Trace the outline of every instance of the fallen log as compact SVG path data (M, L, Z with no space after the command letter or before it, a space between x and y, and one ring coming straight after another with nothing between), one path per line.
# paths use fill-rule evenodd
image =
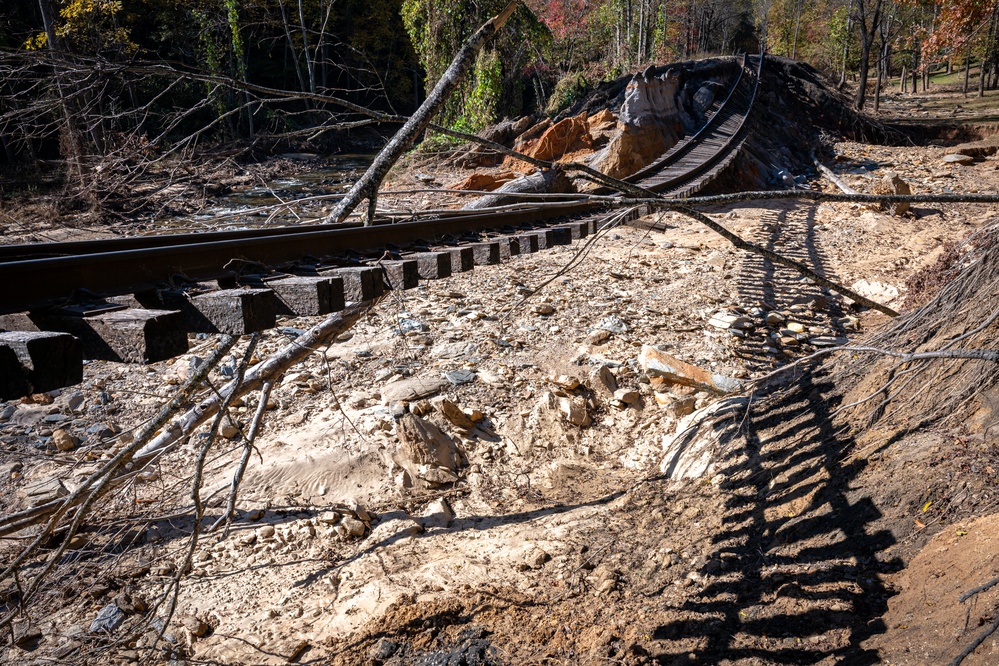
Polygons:
M516 194L551 194L556 193L575 194L576 190L572 182L562 168L556 166L551 169L539 170L532 174L518 178L503 185L492 194L477 198L463 207L467 211L523 202Z

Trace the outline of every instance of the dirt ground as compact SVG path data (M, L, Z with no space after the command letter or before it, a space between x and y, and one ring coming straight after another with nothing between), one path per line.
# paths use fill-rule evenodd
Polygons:
M861 339L888 318L856 310L843 298L757 256L743 254L687 217L659 215L660 231L621 226L592 244L580 267L558 274L582 244L530 255L390 296L338 341L289 372L276 388L240 494L232 531L202 534L190 574L183 579L163 661L232 664L747 664L920 664L949 662L997 617L999 585L963 603L959 595L999 575L999 445L995 396L982 395L975 419L921 428L905 437L830 427L832 385L824 375L802 375L801 400L778 404L666 385L644 371L639 357L647 344L711 372L742 380L758 377L834 338ZM30 622L38 637L0 650L7 663L128 663L138 659L172 586L176 563L188 546L191 461L203 442L195 437L103 508L122 519L115 529L92 527L72 550L73 572L55 580ZM709 212L728 228L891 306L903 308L911 276L935 262L946 246L999 221L989 205L919 205L904 217L854 204L787 203L737 204ZM30 486L57 476L70 489L176 390L214 342L195 338L189 355L143 368L100 362L87 365L84 383L43 400L0 404L0 496L11 511L27 505ZM832 167L856 189L867 192L893 171L919 192L997 192L999 159L987 157L968 165L945 163L943 146L884 147L840 141ZM467 460L454 486L407 487L397 417L419 410L457 443ZM218 518L256 399L250 395L232 410L237 427L210 459L204 495L214 491L205 525ZM263 335L254 356L264 359L316 322L297 318ZM112 603L127 609L124 625L106 637L87 632L98 611ZM690 446L683 433L696 417L720 424L709 445ZM461 429L429 400L443 395L477 421ZM993 634L964 663L999 664L999 634ZM61 453L48 446L59 428L79 437L80 447ZM712 323L719 312L745 318L751 326L725 329ZM913 100L895 96L881 108L902 116ZM585 411L585 426L564 418L565 403ZM394 185L424 182L404 170ZM0 553L11 553L21 540L0 540ZM244 339L223 370L233 367L248 344ZM928 99L950 116L941 91ZM801 340L779 332L800 323Z

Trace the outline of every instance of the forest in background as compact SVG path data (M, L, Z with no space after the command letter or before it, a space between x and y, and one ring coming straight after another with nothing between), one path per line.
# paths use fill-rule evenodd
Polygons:
M155 164L176 156L189 157L208 147L238 146L255 158L287 149L337 153L368 126L385 133L417 106L469 34L504 4L501 0L109 0L32 0L2 5L0 27L0 165L19 170L57 163L66 181L91 194L122 185ZM976 66L981 89L995 87L999 78L996 49L999 2L964 0L531 0L522 4L502 33L480 55L470 76L441 112L438 122L473 133L504 117L558 112L599 83L655 63L760 50L804 60L853 89L857 108L864 109L888 76L925 84L929 68Z

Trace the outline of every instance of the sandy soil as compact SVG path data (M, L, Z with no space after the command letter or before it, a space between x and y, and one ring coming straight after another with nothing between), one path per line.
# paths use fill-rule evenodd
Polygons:
M181 621L168 631L168 655L194 663L473 664L637 664L940 663L951 659L995 618L999 586L963 604L958 595L999 575L996 544L999 450L992 403L983 396L979 417L959 428L928 428L897 442L875 434L827 431L830 386L819 376L801 404L750 408L739 432L721 429L710 447L683 448L690 409L746 409L746 402L656 382L637 363L643 345L652 345L712 372L746 380L813 349L808 340L822 336L858 338L884 322L882 314L856 313L844 299L758 257L744 255L685 217L666 215L660 232L622 226L593 244L582 266L557 277L580 243L425 285L386 300L341 340L288 373L277 389L242 488L232 532L203 534L176 604ZM129 519L115 529L92 527L74 550L75 572L52 583L45 611L29 618L41 638L0 652L11 663L47 663L62 648L70 661L98 663L139 658L149 623L165 614L164 598L191 531L186 488L200 440L194 438L105 508ZM903 218L855 204L785 204L720 207L710 215L744 237L811 264L846 286L858 283L888 305L903 306L908 278L935 261L943 246L997 220L989 206L921 205ZM6 507L22 508L30 484L59 476L70 489L168 396L213 342L197 339L187 356L143 369L106 363L88 364L83 386L65 390L50 403L0 404L0 486ZM869 192L886 171L898 172L918 192L996 192L999 162L991 157L966 166L943 163L944 149L837 143L835 168L858 190ZM404 410L421 411L455 441L469 461L454 486L406 488L397 421ZM403 404L385 397L407 380L431 383L454 370L469 370L473 380L432 391L483 417L474 428L460 428L421 398ZM216 450L204 488L225 488L242 449L235 432ZM123 644L86 632L100 609L114 602L131 610L114 636L132 635ZM255 355L264 359L313 321L291 319L263 336ZM708 323L718 311L748 317L753 327L733 332ZM993 664L999 660L999 638L992 636L964 663ZM46 446L60 427L81 438L80 448L58 453ZM633 396L616 400L593 375L603 367ZM590 425L571 424L560 413L561 398L586 411ZM802 324L802 344L779 343L778 330L790 322ZM250 396L232 411L238 426L248 426L256 401ZM221 513L222 492L211 500L207 525Z

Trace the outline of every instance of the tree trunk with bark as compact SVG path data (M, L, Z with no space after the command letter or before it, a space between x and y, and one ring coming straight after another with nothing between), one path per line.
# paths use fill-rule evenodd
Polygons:
M378 188L390 169L428 127L434 115L456 88L469 69L474 65L477 55L482 48L505 24L519 4L519 0L513 0L498 14L478 29L460 50L424 102L382 150L362 177L357 181L327 218L330 222L341 222L366 198L369 203L367 224L371 224Z

